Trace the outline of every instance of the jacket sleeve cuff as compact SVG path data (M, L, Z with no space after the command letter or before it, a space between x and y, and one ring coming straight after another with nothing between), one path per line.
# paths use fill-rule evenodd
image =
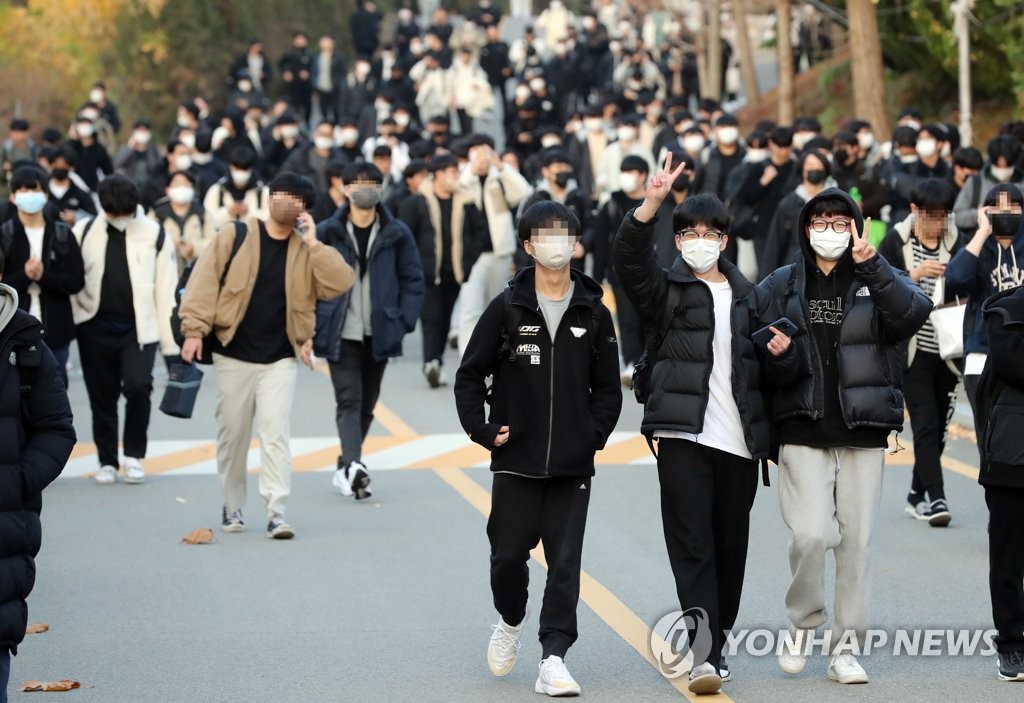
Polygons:
M471 440L489 450L495 449L494 442L500 430L500 426L493 423L486 423L471 434Z

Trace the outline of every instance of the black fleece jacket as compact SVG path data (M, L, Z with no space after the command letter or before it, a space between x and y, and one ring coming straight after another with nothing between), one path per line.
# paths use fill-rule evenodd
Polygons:
M472 440L492 452L491 470L533 477L581 477L594 475L594 453L603 448L617 421L622 401L618 364L618 348L610 313L601 302L602 290L594 280L572 269L573 295L552 341L537 300L534 266L521 270L512 282L509 305L523 308L517 330L508 330L511 349L516 352L514 362L500 357L507 317L504 291L491 301L475 327L455 380L454 390L460 422ZM501 426L509 426L509 440L499 448L493 444ZM489 412L485 410L487 376L494 376ZM600 323L596 328L597 341L590 339L594 313Z

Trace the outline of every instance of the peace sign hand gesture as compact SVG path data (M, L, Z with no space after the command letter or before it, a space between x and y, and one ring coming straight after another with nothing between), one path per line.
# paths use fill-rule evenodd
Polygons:
M868 236L870 231L871 217L864 219L863 232L859 232L855 221L851 221L851 226L853 242L852 255L855 263L861 263L871 260L877 253L877 249L868 242Z
M670 193L672 184L687 169L684 161L674 171L672 167L672 153L668 152L663 170L654 174L647 187L644 202L634 212L634 218L640 222L647 222L655 217L661 204Z

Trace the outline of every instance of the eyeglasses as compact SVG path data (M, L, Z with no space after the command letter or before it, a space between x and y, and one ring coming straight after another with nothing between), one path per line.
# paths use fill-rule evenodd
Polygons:
M719 242L726 233L716 230L708 229L702 233L692 228L682 230L676 233L682 239L688 241L693 241L698 239L702 239L706 241Z
M810 228L817 232L823 232L831 226L836 233L844 233L852 227L852 220L846 219L835 220L815 219L810 222Z

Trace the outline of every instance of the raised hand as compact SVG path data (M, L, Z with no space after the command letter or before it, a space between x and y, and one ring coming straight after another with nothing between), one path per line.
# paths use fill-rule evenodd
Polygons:
M870 231L871 217L864 219L863 232L859 232L855 220L851 222L851 226L853 242L852 255L855 263L863 263L873 258L877 252L876 248L869 243L868 236Z
M686 169L685 162L679 164L676 169L672 170L672 153L668 152L663 170L654 174L648 183L644 202L634 212L634 217L641 222L647 222L655 217L661 204L670 193L672 184Z

